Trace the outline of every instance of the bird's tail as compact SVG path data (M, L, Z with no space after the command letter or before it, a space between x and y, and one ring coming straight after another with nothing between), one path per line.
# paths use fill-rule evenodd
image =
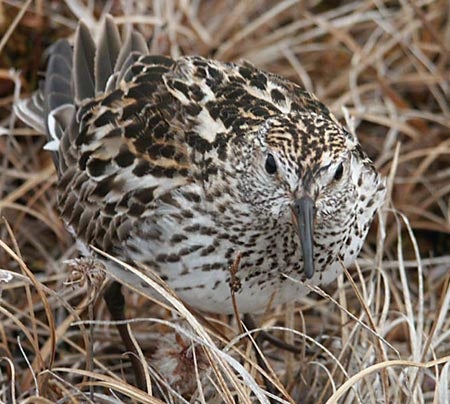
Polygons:
M60 172L68 162L60 161L70 157L70 145L78 132L74 127L76 110L87 99L95 98L96 94L108 91L109 86L113 87L123 76L132 60L133 51L147 52L147 48L144 38L133 30L122 44L118 30L111 16L107 16L101 30L97 47L90 34L89 28L81 21L77 28L73 49L66 39L60 40L48 49L48 61L46 70L45 79L38 90L29 98L21 100L15 104L14 108L17 116L27 124L39 132L47 134L48 140L45 148L52 151L55 163Z
M40 89L29 98L21 100L14 105L17 116L27 124L36 130L42 133L47 133L49 140L46 146L47 149L56 151L62 134L61 130L67 125L67 118L73 114L73 94L71 81L72 73L72 49L66 40L58 40L48 51L48 63L46 73L46 81L40 84Z

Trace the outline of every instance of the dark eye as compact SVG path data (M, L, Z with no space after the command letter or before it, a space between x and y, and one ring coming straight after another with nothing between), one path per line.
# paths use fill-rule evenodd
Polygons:
M334 179L335 181L339 181L342 177L343 173L343 165L344 164L340 163L336 170L334 174Z
M265 168L268 174L275 174L277 170L277 168L275 160L272 154L268 154L266 160L265 164Z

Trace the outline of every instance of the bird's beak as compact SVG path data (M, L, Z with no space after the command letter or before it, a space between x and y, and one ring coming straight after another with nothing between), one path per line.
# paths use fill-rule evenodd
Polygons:
M314 251L313 247L314 219L314 210L315 212L314 202L312 198L307 195L295 200L292 208L294 224L297 228L297 230L300 240L303 253L304 273L309 280L314 274Z

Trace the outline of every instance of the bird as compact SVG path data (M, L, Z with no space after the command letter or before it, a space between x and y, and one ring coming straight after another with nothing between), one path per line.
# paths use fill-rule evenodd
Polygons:
M269 301L278 304L298 299L310 292L305 284L326 285L333 281L345 266L351 265L360 251L375 213L385 198L385 182L354 136L341 125L326 106L301 86L274 74L262 71L248 62L226 63L197 56L182 56L177 59L149 53L144 38L134 30L123 41L112 17L107 16L96 45L85 23L79 22L73 48L66 39L60 40L50 49L44 84L34 96L19 103L16 112L24 121L47 135L58 175L57 206L67 226L84 245L93 245L128 262L140 262L155 270L182 299L194 307L218 313L232 313L230 268L239 255L239 265L235 275L238 282L234 293L239 310L247 314L264 310Z
M234 313L233 299L241 313L259 313L269 306L297 300L310 292L310 285L326 286L354 262L361 249L376 211L383 205L386 189L385 180L364 151L355 135L345 128L322 102L300 85L246 62L224 62L194 55L175 58L150 53L142 35L133 29L122 37L112 17L108 16L95 43L85 22L79 22L72 47L66 39L59 40L49 50L45 78L39 90L30 98L22 100L16 106L17 115L26 123L47 135L58 178L57 205L64 222L82 246L92 245L126 262L143 264L155 271L189 306L213 313ZM107 262L119 279L126 276L126 269ZM137 289L149 287L136 282Z

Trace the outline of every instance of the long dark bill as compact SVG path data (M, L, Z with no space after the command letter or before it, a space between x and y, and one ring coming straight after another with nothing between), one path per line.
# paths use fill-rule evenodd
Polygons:
M308 279L312 277L314 273L314 254L313 241L314 219L314 201L309 196L305 196L298 199L294 202L293 210L297 221L297 228L302 248L303 254L304 271L306 276Z

